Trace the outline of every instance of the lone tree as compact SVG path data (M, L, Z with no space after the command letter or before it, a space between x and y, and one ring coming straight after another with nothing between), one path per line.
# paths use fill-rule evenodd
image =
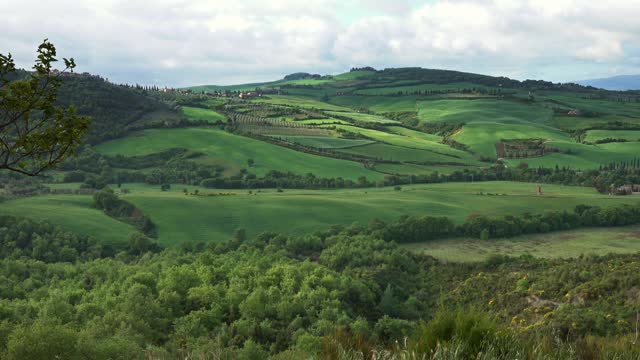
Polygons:
M0 54L0 170L4 169L32 176L38 175L43 171L59 163L79 145L89 126L90 118L77 115L73 106L66 108L56 105L58 89L62 84L61 76L67 72L72 72L76 65L73 59L63 59L65 67L61 72L52 70L52 65L57 62L55 46L46 39L38 46L36 59L31 74L17 70L11 54Z

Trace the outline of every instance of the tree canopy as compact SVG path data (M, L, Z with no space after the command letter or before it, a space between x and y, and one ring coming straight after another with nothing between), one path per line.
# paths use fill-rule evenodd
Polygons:
M33 176L59 163L79 145L89 126L90 118L77 115L73 106L65 107L56 105L58 90L62 83L61 77L71 73L76 66L73 58L63 58L65 68L61 71L54 70L53 65L58 61L56 47L46 39L38 46L37 55L32 72L26 73L17 69L11 54L0 54L0 170L7 170Z

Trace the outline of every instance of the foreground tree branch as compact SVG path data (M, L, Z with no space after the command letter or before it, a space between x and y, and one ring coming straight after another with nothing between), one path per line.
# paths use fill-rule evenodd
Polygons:
M0 54L0 170L12 171L31 176L35 176L59 163L79 145L88 128L90 119L76 114L74 107L65 108L56 105L58 89L62 84L62 75L73 71L76 65L73 59L63 59L65 67L62 72L53 73L52 66L57 61L55 46L46 39L39 45L33 71L28 75L17 71L11 54L6 55Z

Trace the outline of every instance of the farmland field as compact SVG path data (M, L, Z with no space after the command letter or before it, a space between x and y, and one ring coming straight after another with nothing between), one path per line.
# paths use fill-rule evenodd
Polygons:
M397 146L411 148L415 149L432 151L460 159L467 163L476 163L468 153L455 149L435 141L431 141L429 136L424 137L413 137L380 131L378 130L368 129L345 125L336 125L336 129L342 129L351 132L357 133L371 139Z
M261 98L255 101L261 103L267 103L277 105L281 105L294 106L302 108L312 108L321 110L336 111L345 111L349 110L340 106L333 105L310 98L306 97L296 96L269 95L271 96Z
M26 217L36 220L47 221L61 226L69 231L93 236L97 239L106 243L126 243L129 234L137 231L133 226L114 220L101 212L91 207L92 201L91 196L85 195L44 195L0 203L0 214Z
M174 148L185 148L201 152L213 159L218 159L244 168L248 159L255 159L255 164L251 169L257 174L262 175L271 170L292 171L300 174L313 173L317 176L328 177L339 177L355 179L361 176L365 176L371 179L380 179L381 174L365 169L361 164L353 162L306 154L249 138L231 134L221 130L208 128L179 129L161 130L156 129L146 130L138 136L131 136L107 142L98 146L97 150L103 154L131 156L151 154Z
M371 144L374 143L369 140L349 139L345 139L329 137L305 136L274 136L278 138L289 142L296 143L306 146L324 149L336 149L347 148Z
M369 156L376 159L380 159L392 161L427 163L463 163L463 160L445 155L426 150L417 149L378 143L341 150L341 152L365 156Z
M549 209L569 210L580 204L607 205L639 202L640 198L603 196L590 188L544 185L545 196L535 196L535 184L507 182L484 182L480 183L458 183L404 186L400 192L390 188L329 190L286 190L282 192L267 189L251 194L246 190L222 190L200 189L201 196L184 195L181 189L186 188L192 191L193 187L175 185L167 192L160 191L159 187L139 184L122 184L132 192L120 196L138 207L158 225L159 241L166 246L186 241L222 241L228 239L239 228L244 228L251 237L263 231L272 231L299 234L325 229L334 224L346 225L356 222L367 224L375 217L389 222L403 215L449 216L460 224L470 213L491 214L495 216L543 212ZM53 222L99 238L124 239L132 228L113 221L90 207L90 195L48 195L0 203L0 210L10 214L48 218ZM220 192L233 195L206 197ZM54 206L62 209L54 214L49 214ZM477 195L481 193L499 195Z
M356 121L376 123L383 124L396 124L399 122L377 115L368 114L364 113L344 112L327 111L326 113L332 116L340 116L349 118Z
M355 91L356 94L367 95L378 95L403 94L411 94L418 91L441 91L448 92L446 91L454 92L461 91L465 89L485 89L486 87L480 85L469 83L451 83L449 84L428 84L410 85L398 86L365 88L365 89Z
M218 112L212 110L193 107L183 106L180 109L183 115L192 120L201 120L213 123L218 121L222 121L226 122L226 117Z
M589 130L585 139L585 141L592 142L605 139L624 139L628 141L640 142L640 130Z
M404 245L407 249L426 254L448 261L467 262L482 261L493 255L507 255L512 256L529 255L545 258L570 258L582 255L606 255L612 253L624 254L640 252L640 226L618 228L595 228L575 230L544 234L528 235L507 239L492 239L488 240L470 239L451 239L431 241L422 243Z
M416 96L391 97L377 96L373 97L359 96L337 96L332 98L328 101L333 104L345 107L351 107L355 109L360 108L365 108L376 113L399 112L407 112L416 111Z

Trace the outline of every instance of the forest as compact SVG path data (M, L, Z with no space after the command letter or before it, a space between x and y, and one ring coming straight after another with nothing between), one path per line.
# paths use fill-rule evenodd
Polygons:
M476 264L445 263L428 256L415 254L374 235L386 226L373 222L369 229L338 226L316 233L296 237L267 232L249 240L240 229L233 238L221 243L185 244L178 248L161 249L132 235L128 244L119 248L104 247L98 240L74 235L51 224L4 216L0 218L1 261L0 354L7 359L129 359L190 357L195 358L244 359L354 358L359 353L422 356L435 359L492 358L510 359L522 356L551 359L562 357L633 359L640 354L632 342L640 291L638 255L584 256L569 260L545 260L528 257L512 258L497 256Z

